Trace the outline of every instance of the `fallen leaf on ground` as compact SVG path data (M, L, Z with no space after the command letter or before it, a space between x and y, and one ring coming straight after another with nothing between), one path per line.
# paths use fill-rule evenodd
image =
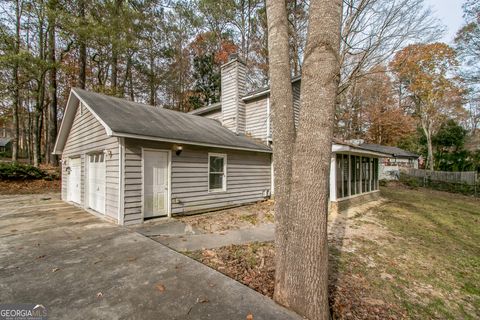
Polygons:
M155 287L157 291L158 289L158 291L163 293L165 290L165 286L159 283L155 286Z
M246 318L246 320L254 320L254 318L252 314L248 314Z
M197 301L195 302L200 303L206 303L210 301L205 297L202 298L197 298Z
M56 272L60 270L59 268L54 268L53 267L52 272Z

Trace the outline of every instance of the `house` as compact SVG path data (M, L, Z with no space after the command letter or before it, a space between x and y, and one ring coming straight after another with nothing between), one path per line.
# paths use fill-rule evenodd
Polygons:
M399 178L401 168L410 168L419 169L419 164L420 156L416 154L410 152L397 147L379 145L377 144L367 144L363 143L359 146L364 149L383 153L391 155L380 159L380 169L379 179L394 180L398 180Z
M5 137L1 138L0 139L0 152L3 153L7 153L11 152L12 143L11 142L11 138Z
M150 218L210 211L260 201L271 197L274 193L270 109L268 88L246 94L246 66L234 55L221 69L221 103L203 107L188 114L142 104L79 89L72 89L53 153L61 155L62 171L62 199L79 205L96 214L100 214L122 225L136 224ZM331 201L336 204L365 199L376 195L378 190L378 159L386 154L335 140L332 147L330 190ZM292 84L295 92L295 108L298 121L299 99L299 80L294 80Z

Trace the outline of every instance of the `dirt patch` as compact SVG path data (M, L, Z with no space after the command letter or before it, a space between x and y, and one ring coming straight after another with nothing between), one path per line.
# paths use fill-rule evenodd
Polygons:
M0 194L4 195L21 194L34 194L51 193L55 193L60 192L61 188L61 180L32 180L10 181L6 181L0 180Z
M207 233L214 233L234 229L246 228L265 223L274 223L274 202L270 200L265 201L250 205L220 211L197 215L181 217L175 218Z

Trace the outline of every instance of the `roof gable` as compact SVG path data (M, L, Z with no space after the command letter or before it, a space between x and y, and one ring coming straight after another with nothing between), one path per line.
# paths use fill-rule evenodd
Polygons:
M55 153L61 153L65 144L66 138L71 127L78 102L81 101L105 128L108 136L129 137L150 140L154 140L235 149L264 152L272 152L269 147L259 142L254 141L244 136L238 135L223 127L217 121L203 117L146 105L139 103L74 88L71 92L55 149Z

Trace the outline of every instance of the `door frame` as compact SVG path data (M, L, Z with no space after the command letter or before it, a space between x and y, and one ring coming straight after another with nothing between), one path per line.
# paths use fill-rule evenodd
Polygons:
M142 221L146 220L145 219L144 206L144 194L145 190L144 181L144 164L145 154L144 156L145 151L162 152L166 152L168 161L167 166L168 191L167 194L167 217L170 218L171 216L171 199L172 189L171 172L172 154L171 150L166 149L154 148L146 148L142 147L141 154L141 211ZM161 217L155 217L152 219L159 218L163 218Z
M80 187L80 192L82 192L82 161L81 156L72 156L68 158L68 167L70 167L70 172L67 176L67 196L66 194L67 201L74 203L78 205L82 205L81 197L81 193L80 193L78 202L75 202L72 198L71 193L72 195L72 191L70 187L71 179L71 174L70 176L71 170L71 164L72 160L79 160L80 162L79 166L80 172L79 176L78 176Z
M85 187L85 200L84 207L89 210L93 211L101 216L107 216L106 212L107 204L107 200L106 196L107 194L107 178L106 180L107 174L106 156L102 150L98 150L96 151L92 151L85 154L85 182L86 180ZM99 154L102 153L104 157L104 167L105 179L104 184L105 182L104 202L103 213L96 210L90 207L90 178L91 174L90 169L90 157L95 154Z

